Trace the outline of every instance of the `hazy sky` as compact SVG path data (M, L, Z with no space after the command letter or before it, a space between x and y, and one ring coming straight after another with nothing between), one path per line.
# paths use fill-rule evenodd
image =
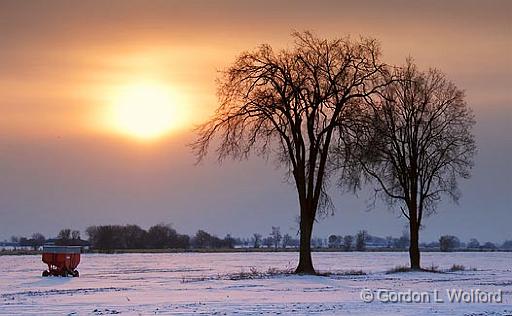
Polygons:
M366 35L381 40L385 62L400 63L411 55L421 67L436 66L467 93L467 101L476 113L477 123L475 130L479 150L472 179L460 183L463 195L459 205L441 202L437 214L425 221L422 239L429 241L447 233L458 235L464 239L475 237L482 241L512 239L512 172L510 167L512 151L512 1L311 1L10 1L0 0L0 239L39 231L46 235L54 235L65 226L81 230L90 225L135 223L144 227L161 222L174 224L178 231L191 233L201 228L220 235L250 236L252 232L269 233L272 225L279 225L283 231L296 234L298 209L296 195L292 185L283 182L282 170L257 158L241 163L228 161L220 167L213 158L197 167L186 144L193 140L192 126L211 115L216 106L215 81L218 70L228 66L241 51L251 49L264 42L281 48L291 45L289 34L294 30L309 29L324 37ZM105 123L104 115L115 89L142 79L166 83L177 97L183 118L166 138L150 142L119 134ZM333 191L336 214L318 222L314 235L352 234L363 228L376 235L400 235L406 221L382 205L367 212L367 194L343 195Z

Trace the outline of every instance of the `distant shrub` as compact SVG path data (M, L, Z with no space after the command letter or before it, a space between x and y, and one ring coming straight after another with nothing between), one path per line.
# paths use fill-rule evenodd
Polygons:
M457 264L453 264L449 270L451 272L461 271L465 271L466 269L464 265Z
M410 271L410 267L403 265L398 265L400 266L395 266L395 267L385 272L388 274L395 273L408 272Z
M430 267L424 268L421 270L428 272L440 272L439 267L433 263L432 263Z
M328 277L345 276L356 276L367 275L367 273L362 270L346 270L344 271L326 271L318 272L317 275L322 276Z
M200 282L214 280L226 280L235 281L242 280L261 279L265 279L277 276L284 276L293 274L293 269L284 269L270 268L266 271L260 271L254 267L250 267L248 272L243 270L237 273L219 274L215 276L196 276L188 278L186 277L182 277L181 283L185 283Z
M385 272L388 274L405 272L409 272L418 271L418 270L411 269L409 266L401 265L399 265ZM426 268L422 268L421 271L428 272L440 273L439 267L437 266L432 263L432 265L431 266Z

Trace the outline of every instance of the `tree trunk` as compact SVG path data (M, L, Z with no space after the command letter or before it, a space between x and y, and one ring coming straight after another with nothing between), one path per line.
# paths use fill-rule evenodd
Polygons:
M420 270L420 261L419 238L419 225L411 220L410 225L410 245L409 249L410 261L410 265L411 269L416 270Z
M296 274L316 274L313 265L311 255L311 241L312 231L314 220L309 212L305 211L301 211L300 228L300 246L299 263L295 271Z

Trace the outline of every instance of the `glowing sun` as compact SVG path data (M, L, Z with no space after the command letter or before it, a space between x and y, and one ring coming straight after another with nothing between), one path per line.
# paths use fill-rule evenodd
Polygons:
M107 116L108 123L116 132L144 140L150 140L160 138L168 134L183 123L183 104L179 104L180 100L166 84L154 82L140 82L121 86L113 91L111 98L111 104Z

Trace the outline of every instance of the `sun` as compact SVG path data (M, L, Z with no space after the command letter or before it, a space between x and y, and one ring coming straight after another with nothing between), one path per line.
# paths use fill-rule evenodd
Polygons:
M164 137L183 123L183 112L180 108L184 107L177 96L169 86L160 82L137 82L123 85L114 90L111 94L111 100L107 115L107 124L117 132L132 137L143 140L152 140Z

